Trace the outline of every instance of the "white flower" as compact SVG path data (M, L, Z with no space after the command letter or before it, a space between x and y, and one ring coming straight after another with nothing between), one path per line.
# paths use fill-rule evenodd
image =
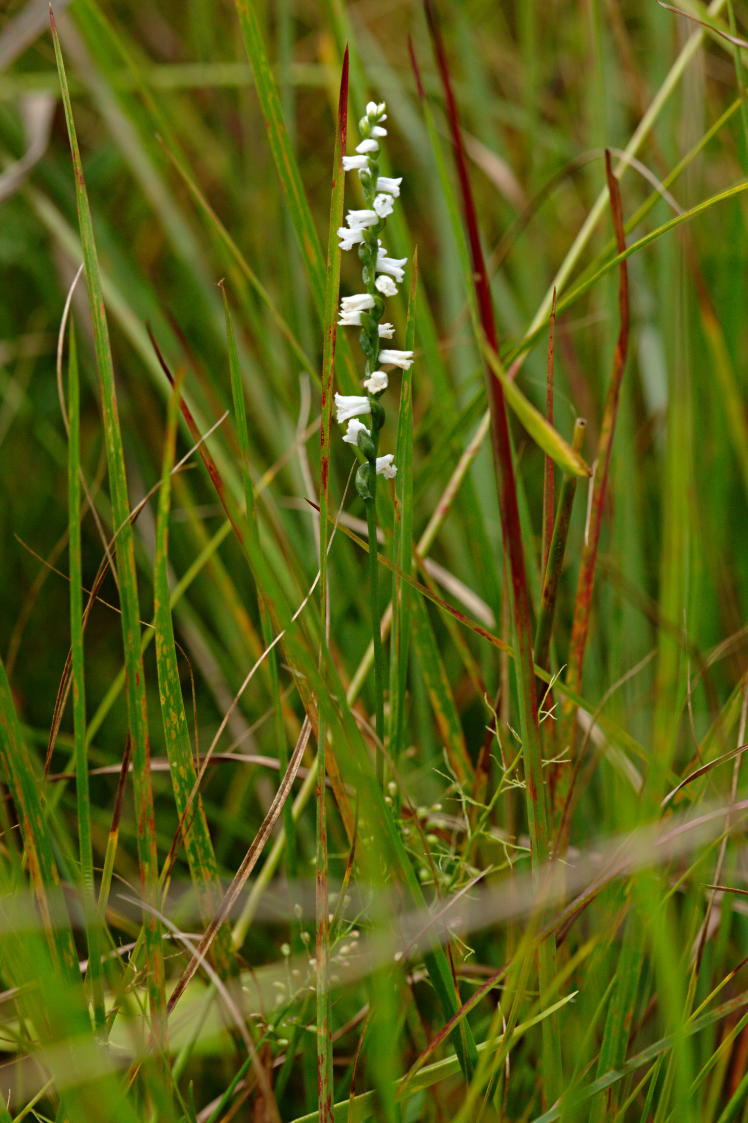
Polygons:
M386 372L378 370L372 373L363 383L364 387L372 394L378 393L386 389L388 385L388 376Z
M352 418L348 423L347 431L342 440L347 443L357 445L357 441L358 433L362 431L370 437L370 431L365 425L356 418Z
M343 167L345 171L358 170L366 169L368 166L368 158L364 155L356 155L352 156L342 156Z
M369 117L378 117L381 119L385 119L384 114L386 106L384 102L378 104L372 101L366 104L366 115Z
M398 283L402 283L404 276L404 271L403 267L407 262L407 258L399 259L389 258L384 247L379 246L376 270L379 273L384 273L392 275Z
M400 195L400 185L402 181L402 177L395 178L379 176L376 182L376 190L379 192L385 192L397 197Z
M394 325L388 322L378 324L378 334L380 338L385 338L390 339L394 337Z
M339 246L341 250L346 251L351 250L355 244L362 243L364 239L363 230L359 229L351 230L346 227L342 227L337 229L337 235L341 240Z
M381 138L387 136L387 130L379 125L372 126L371 133L372 137Z
M351 209L346 216L346 221L351 229L360 229L369 227L374 225L379 221L379 217L375 211L370 209Z
M370 413L370 404L367 397L354 395L346 396L336 392L334 398L336 413L336 418L339 423L343 423L355 417Z
M372 309L375 303L374 297L370 294L367 293L355 294L341 298L341 313L356 311L364 311Z
M387 454L376 459L376 473L383 476L388 479L394 478L397 473L397 467L394 463L394 454Z
M342 298L341 301L339 326L361 326L361 313L374 307L375 302L373 296L369 294L354 294L354 295Z
M366 154L378 151L379 145L377 141L373 139L365 139L356 146L356 153Z
M393 212L394 208L394 203L393 196L384 193L376 194L373 203L373 208L380 218L384 218Z
M393 365L405 370L409 369L413 361L413 351L397 350L390 350L384 349L379 352L378 360L381 365Z
M394 282L390 276L382 275L376 278L375 285L377 290L385 296L393 296L397 294L398 290Z
M348 312L341 309L340 318L338 322L338 326L362 326L361 315L361 311L352 311Z

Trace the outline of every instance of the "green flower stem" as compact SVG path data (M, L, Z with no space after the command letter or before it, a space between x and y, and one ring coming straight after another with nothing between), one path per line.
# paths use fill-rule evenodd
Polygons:
M369 545L370 597L374 659L375 725L378 742L377 749L377 775L380 785L384 784L384 692L387 672L381 634L381 622L377 549L376 491L376 462L379 443L379 434L384 418L383 410L376 396L369 395L371 406L371 445L366 451L368 474L368 497L364 497ZM379 349L378 325L384 311L384 301L375 286L379 236L385 224L383 220L367 230L359 254L362 265L362 275L365 291L374 297L375 305L370 314L362 317L363 327L360 340L365 359L365 377L369 376L377 369ZM376 194L376 183L379 172L378 160L370 155L368 172L361 176L366 206L371 208ZM362 137L367 137L370 133L363 121Z
M383 751L384 729L384 691L386 676L385 658L381 635L381 622L378 580L376 500L376 474L373 465L370 471L370 486L371 498L365 500L369 546L370 590L370 598L372 621L372 637L374 656L375 713L377 737L379 742L377 748L377 775L380 783L384 783L384 758Z

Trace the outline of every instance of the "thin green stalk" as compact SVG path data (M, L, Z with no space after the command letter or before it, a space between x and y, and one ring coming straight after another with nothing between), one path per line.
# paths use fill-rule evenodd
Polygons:
M356 489L365 506L369 541L370 597L375 677L375 718L378 741L377 774L381 786L384 776L384 696L387 674L381 637L381 615L378 588L376 485L378 471L390 479L397 474L393 454L378 459L379 437L385 418L381 398L388 385L388 377L379 365L396 365L406 370L412 365L412 351L396 351L382 348L382 339L390 339L395 331L391 324L381 324L385 308L384 296L394 296L398 292L394 279L402 282L405 259L389 259L380 239L400 191L400 180L380 176L380 138L388 134L382 123L387 120L385 103L369 102L358 126L362 137L355 156L345 158L346 170L358 170L366 209L348 211L347 226L337 229L341 248L348 251L357 246L362 268L362 293L342 299L340 323L361 327L359 340L365 359L364 385L368 395L348 397L335 395L339 421L347 420L349 424L344 440L355 445L363 458L355 477ZM363 425L357 417L370 414L370 428Z
M169 593L169 525L171 501L171 473L175 455L181 383L178 379L169 403L162 459L162 469L157 516L154 570L154 624L155 652L164 738L176 808L179 815L181 837L194 886L198 894L203 923L209 923L222 898L215 853L200 793L193 797L197 774L180 681ZM228 927L223 927L216 938L214 956L216 968L221 976L229 974L231 957ZM162 884L167 887L172 865L171 853L161 873Z
M78 364L74 330L71 325L69 340L68 386L69 450L68 473L69 552L72 681L73 685L74 755L75 762L79 849L82 879L87 891L92 892L94 883L88 767L85 739L86 724L86 706L82 616L82 571L80 523L81 515L80 490L80 413Z
M563 566L571 515L578 477L567 473L562 483L541 596L541 602L534 643L534 664L547 669L548 658L559 582ZM584 419L578 418L575 423L572 442L572 446L577 453L581 450L586 424Z
M71 658L74 758L80 865L87 919L85 932L88 952L88 978L91 985L94 1021L100 1031L105 1023L105 1015L101 965L99 929L95 898L91 822L91 808L86 740L86 708L83 621L80 474L80 409L79 372L74 328L71 323L69 338L68 385L68 533L69 549Z
M151 778L147 704L143 664L140 652L140 617L134 546L122 438L119 422L113 363L102 285L91 215L65 69L55 22L51 17L52 33L73 166L80 233L93 329L97 369L99 375L113 518L117 534L117 556L123 643L126 668L128 716L133 756L133 780L138 828L137 833L139 865L144 893L156 903L158 863ZM156 911L148 909L143 919L148 963L147 972L152 1030L157 1052L164 1046L166 1030L163 943Z
M347 48L342 61L333 158L330 212L323 305L325 333L323 350L320 440L320 463L321 467L319 545L321 643L319 665L321 679L326 682L330 662L329 641L328 523L329 495L328 491L335 359L337 339L337 309L340 280L340 258L336 232L342 220L344 203L345 183L342 160L347 138L349 58ZM329 908L326 780L329 725L324 709L319 705L317 718L316 831L315 866L316 956L316 1017L317 1087L321 1122L331 1123L334 1094L332 1028L329 974ZM293 819L289 805L288 816L293 831Z
M396 460L398 467L395 489L394 518L392 545L392 557L401 572L410 574L412 570L413 548L413 428L412 375L409 369L404 371L402 377L396 449ZM396 574L390 604L381 617L379 636L391 617L388 737L387 742L391 760L396 769L402 747L408 665L410 608L410 591L406 583ZM418 258L416 250L413 257L409 296L406 338L406 349L413 350L415 334L415 306L418 277Z
M408 1074L398 1079L393 1090L404 1104L420 1090L430 1088L441 1082L457 1075L460 1070L459 1056L453 1054L419 1069L412 1075ZM475 1048L476 1059L495 1050L498 1044L515 1045L525 1036L530 1029L547 1019L573 1000L574 994L564 997L510 1030L480 1043ZM349 1097L334 1106L333 1123L361 1123L374 1117L378 1109L376 1092L366 1092L354 1097ZM318 1110L297 1118L292 1123L320 1123L321 1118Z
M241 473L245 502L245 529L249 554L256 556L261 548L255 506L255 497L250 468L250 446L244 390L234 329L225 285L221 281L220 286L223 297L232 399L239 445L242 460ZM280 686L278 653L273 649L268 652L266 661L273 704L273 725L281 775L285 772L289 761L288 744L284 725ZM286 873L290 880L296 879L297 869L295 828L290 804L287 800L282 812L287 841L285 860ZM269 606L259 594L258 599L262 639L266 649L270 649L275 633Z
M67 917L55 916L48 892L54 897L59 893L60 879L53 840L42 795L45 786L38 775L35 761L29 751L16 710L12 691L2 658L0 658L0 766L15 807L19 825L23 861L34 897L41 926L49 943L54 968L60 975L75 979L78 972L78 962L71 928ZM0 867L0 873L7 878L14 876L13 867L17 861L20 867L19 850L12 846Z
M306 268L311 291L318 313L323 314L325 281L325 264L319 240L304 190L299 165L295 158L283 116L280 95L265 47L256 6L247 0L234 0L244 43L255 78L255 86L267 128L267 135L280 180L287 199L288 211Z
M615 176L622 178L628 169L628 158L637 154L692 59L701 45L704 37L704 30L698 29L688 39L664 80L624 150L624 157L617 162L614 171ZM552 305L554 289L561 293L584 249L608 204L608 192L604 189L597 197L565 258L552 281L526 335L532 335L547 319ZM707 11L711 18L716 16L727 0L714 0Z
M591 621L592 601L599 543L602 527L622 381L628 354L630 311L628 271L626 262L622 259L619 274L618 299L619 326L600 428L597 453L597 472L593 483L588 531L582 553L572 627L566 681L570 689L577 694L581 691L584 660ZM610 195L611 211L619 255L625 250L622 208L619 184L613 173L610 155L606 151L606 171ZM574 748L576 729L576 709L566 703L561 728L561 745ZM570 773L566 770L559 797L565 800Z
M326 801L326 745L328 734L328 724L321 715L318 727L317 769L315 794L317 813L316 824L315 879L316 932L315 950L316 956L316 1032L317 1054L317 1082L320 1118L321 1123L331 1123L334 1094L333 1060L330 989L329 978L329 910L328 855Z
M748 108L745 95L745 70L743 65L741 48L738 44L733 43L733 53L736 78L740 100L740 110L742 129L742 151L744 167L748 158ZM733 39L737 37L737 28L733 0L727 0L728 25Z
M384 727L384 696L386 673L384 650L381 635L381 617L379 603L379 590L376 505L376 476L372 473L370 485L371 497L365 501L369 544L368 556L370 581L369 591L372 625L372 638L374 654L375 718L377 735L379 743L377 747L377 775L381 785L384 781L384 756L383 749Z

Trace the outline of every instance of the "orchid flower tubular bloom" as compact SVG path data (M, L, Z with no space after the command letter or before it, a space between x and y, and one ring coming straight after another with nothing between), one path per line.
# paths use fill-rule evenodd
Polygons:
M364 208L348 210L345 225L337 230L341 250L350 251L355 247L362 265L362 292L341 299L339 325L360 327L359 341L365 358L363 384L367 397L335 395L337 421L349 424L343 441L356 445L364 457L356 476L357 492L366 501L374 501L376 476L393 479L397 471L393 454L378 456L378 437L384 421L384 410L379 400L388 386L388 374L381 368L386 365L408 369L412 362L412 352L380 348L380 341L393 339L394 325L382 321L385 309L385 298L395 296L402 281L407 258L398 259L389 257L380 236L399 196L402 177L395 178L379 175L379 143L386 135L386 105L372 101L367 104L365 115L359 122L360 140L354 155L342 157L344 170L358 173L364 193ZM370 414L370 426L356 419L366 414Z

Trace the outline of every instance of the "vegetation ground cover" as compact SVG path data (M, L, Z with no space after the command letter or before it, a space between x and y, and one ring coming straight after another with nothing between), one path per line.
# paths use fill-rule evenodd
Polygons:
M0 23L0 422L2 561L0 632L0 957L2 1037L0 1119L217 1121L670 1120L748 1120L745 826L747 414L745 13L729 0L675 7L642 0L505 4L264 2L69 3L10 2ZM383 379L366 368L355 327L386 296L386 417L380 434L360 395L382 393ZM375 135L385 199L341 161ZM355 229L381 229L390 259L358 257ZM334 415L337 393L359 417L348 445ZM343 221L354 244L340 253Z

